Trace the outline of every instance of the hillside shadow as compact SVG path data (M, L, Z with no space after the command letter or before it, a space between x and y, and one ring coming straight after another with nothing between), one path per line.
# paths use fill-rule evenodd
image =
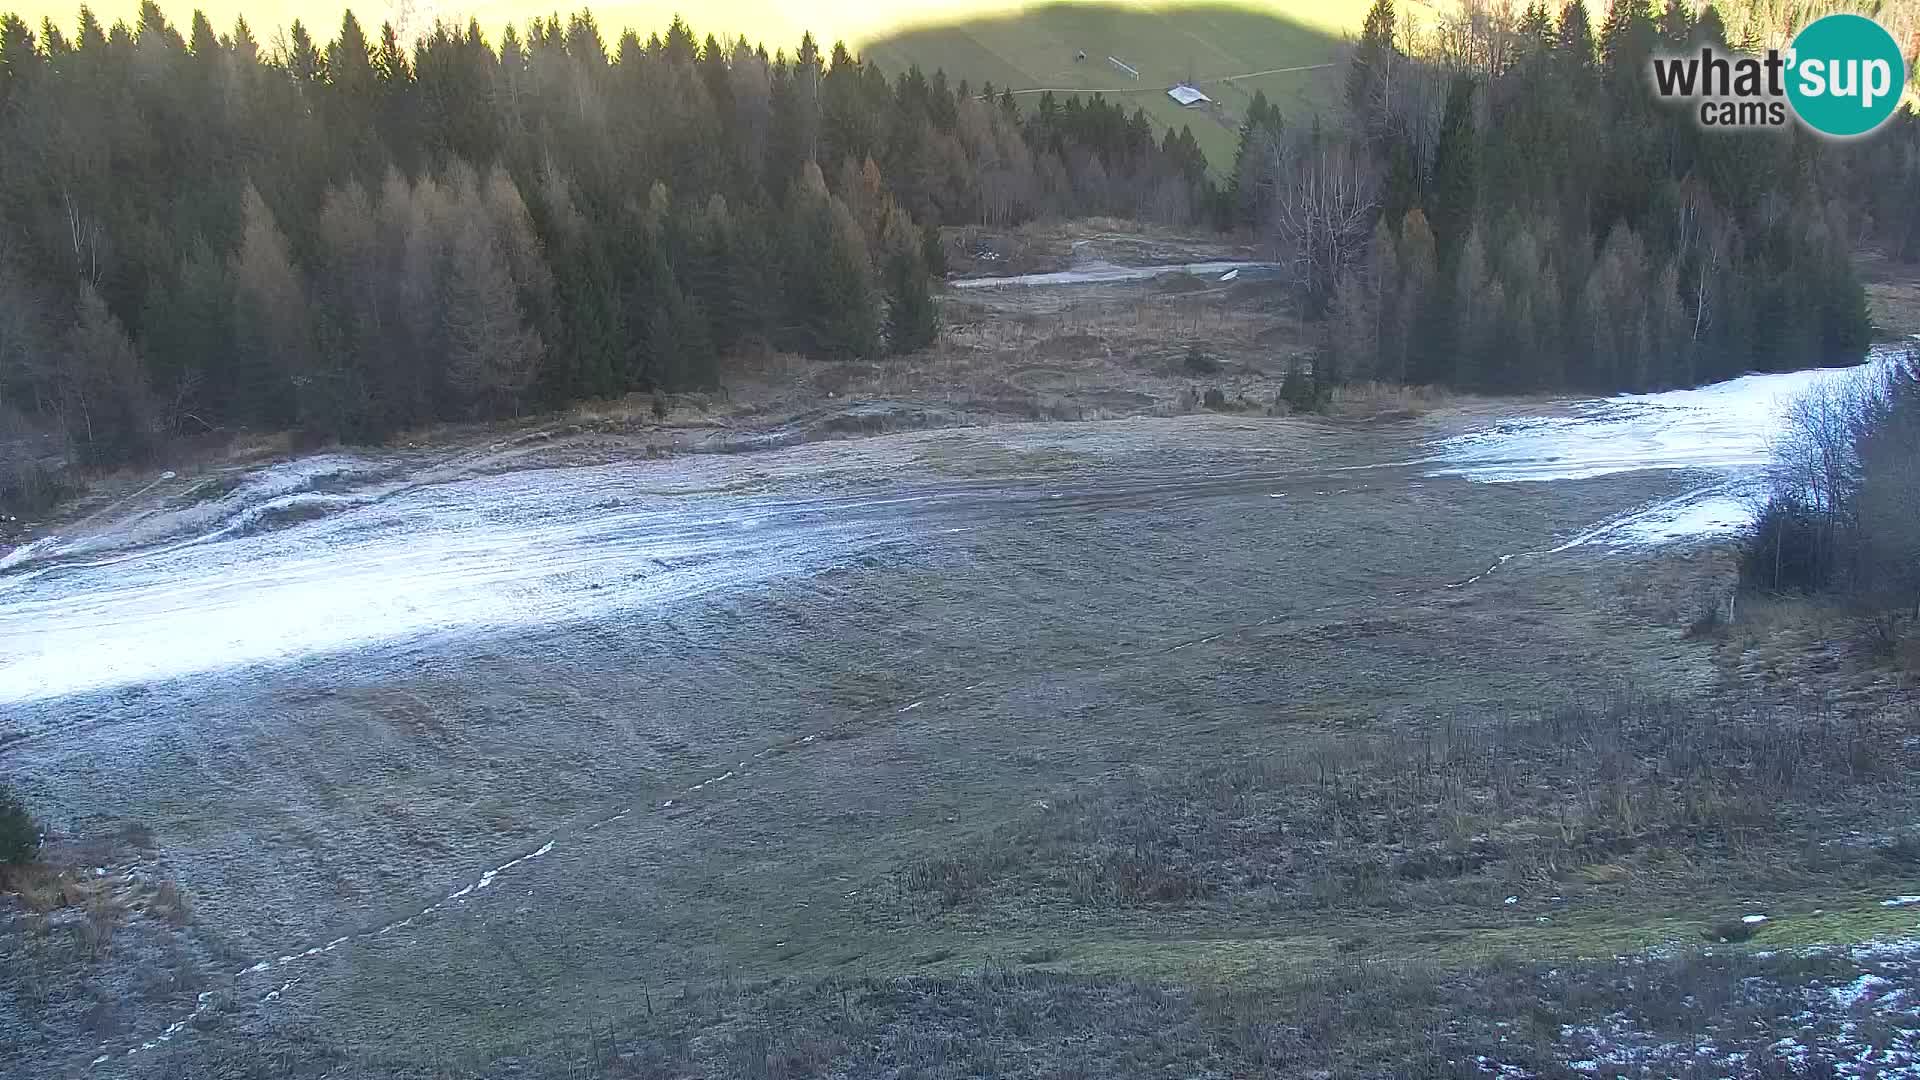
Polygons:
M1189 125L1217 168L1232 158L1232 134L1257 90L1292 116L1322 111L1336 101L1347 43L1330 30L1267 10L1227 4L1197 4L1150 8L1124 4L1060 2L981 18L929 23L886 33L862 45L862 55L892 74L916 65L928 73L943 69L951 81L1023 92L1029 104L1043 88L1068 93L1097 93L1146 109L1157 127ZM1167 88L1180 83L1196 85L1213 100L1185 109L1166 96Z

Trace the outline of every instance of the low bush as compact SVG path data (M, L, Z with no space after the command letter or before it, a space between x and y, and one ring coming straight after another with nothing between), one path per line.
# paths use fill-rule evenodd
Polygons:
M1815 592L1831 585L1835 576L1839 544L1823 515L1796 494L1781 492L1771 495L1756 514L1740 553L1741 580L1773 592Z
M6 786L0 784L0 864L18 865L31 861L38 852L40 836L38 827L29 814L24 803Z
M1315 371L1296 362L1288 369L1279 392L1280 399L1294 412L1315 412L1324 409L1328 399L1327 388Z
M1218 373L1221 369L1221 365L1216 359L1209 355L1196 343L1188 347L1183 363L1186 371L1193 374L1206 375Z
M1338 908L1429 910L1439 904L1482 904L1534 881L1568 889L1583 870L1604 879L1643 864L1668 874L1675 863L1724 867L1729 856L1752 863L1768 852L1797 860L1870 814L1877 782L1906 768L1905 733L1815 712L1733 715L1681 701L1624 692L1595 703L1573 702L1512 718L1449 717L1375 734L1344 734L1303 742L1280 754L1249 756L1187 771L1147 772L1112 785L1085 789L934 857L903 866L897 880L905 897L923 896L937 908L1029 902L1072 909L1208 906L1272 911Z

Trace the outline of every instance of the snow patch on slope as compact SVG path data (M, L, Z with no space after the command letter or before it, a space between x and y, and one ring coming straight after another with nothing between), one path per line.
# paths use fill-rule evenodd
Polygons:
M1817 387L1856 384L1877 364L1893 355L1896 347L1882 346L1863 365L1746 376L1694 389L1623 395L1577 404L1567 416L1518 418L1438 442L1429 476L1457 476L1481 483L1549 482L1586 479L1642 470L1688 470L1718 475L1719 482L1696 489L1689 497L1657 504L1588 531L1577 542L1629 546L1660 544L1738 531L1751 521L1772 445L1791 402Z

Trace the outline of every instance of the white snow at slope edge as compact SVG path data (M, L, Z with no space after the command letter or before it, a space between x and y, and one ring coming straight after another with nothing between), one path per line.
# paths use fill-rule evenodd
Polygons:
M1856 379L1867 369L1863 366L1747 376L1695 389L1617 396L1580 405L1574 415L1514 421L1440 442L1438 475L1457 475L1484 483L1583 479L1646 469L1756 470L1766 464L1770 442L1786 405L1818 384Z
M623 464L552 473L511 473L425 489L282 531L232 532L221 543L185 542L116 558L64 563L38 576L17 575L0 608L0 703L21 702L391 641L444 630L549 624L765 582L889 540L887 532L846 501L824 509L800 501L790 509L799 522L777 531L756 528L764 507L747 517L726 504L685 512L670 499L627 497L630 507L580 514L611 492L631 493L635 464Z
M1651 545L1699 537L1730 534L1739 531L1753 519L1751 496L1732 494L1706 494L1695 501L1672 507L1622 526L1608 541L1617 546Z
M1892 350L1878 347L1865 365L1747 376L1699 388L1615 397L1581 404L1569 416L1519 419L1439 442L1431 476L1459 476L1482 483L1541 482L1586 479L1639 470L1690 470L1718 474L1722 479L1682 498L1648 506L1600 527L1585 540L1615 546L1654 545L1734 532L1749 523L1762 491L1763 473L1785 409L1815 386L1855 383Z

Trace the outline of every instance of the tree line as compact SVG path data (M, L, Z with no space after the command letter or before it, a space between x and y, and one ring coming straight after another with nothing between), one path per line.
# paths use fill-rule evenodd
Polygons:
M1920 347L1910 346L1855 375L1818 384L1786 407L1780 436L1772 448L1763 501L1742 545L1740 568L1742 583L1768 591L1830 592L1871 617L1871 644L1892 649L1920 623Z
M1852 252L1871 243L1897 259L1920 259L1920 124L1909 110L1868 139L1845 145L1790 128L1731 132L1702 128L1689 110L1656 100L1646 73L1652 54L1730 44L1719 11L1674 0L1657 13L1649 0L1614 0L1598 29L1579 0L1554 13L1538 2L1521 10L1470 2L1425 35L1401 28L1392 0L1376 0L1351 59L1342 121L1293 126L1262 98L1248 111L1225 202L1236 219L1263 230L1294 269L1302 309L1321 323L1320 379L1378 378L1499 391L1569 388L1604 391L1698 384L1747 372L1859 361L1872 333Z
M1155 134L1145 115L1098 99L1045 103L1036 121L1024 119L1011 94L914 69L890 77L838 46L824 56L810 35L791 53L695 33L681 20L644 40L629 29L609 47L591 13L536 19L489 42L478 25L438 25L409 46L389 24L371 38L350 12L324 44L297 21L278 45L264 49L244 20L222 35L197 11L184 34L149 0L134 25L104 26L83 7L74 33L0 17L0 398L0 439L13 461L0 502L28 502L33 462L63 457L96 467L140 459L169 438L250 428L295 428L318 438L374 439L428 421L494 416L630 391L674 392L716 385L727 356L761 345L819 357L868 357L926 347L938 331L929 277L943 270L937 226L1100 213L1184 223L1210 215L1215 195L1191 132Z

